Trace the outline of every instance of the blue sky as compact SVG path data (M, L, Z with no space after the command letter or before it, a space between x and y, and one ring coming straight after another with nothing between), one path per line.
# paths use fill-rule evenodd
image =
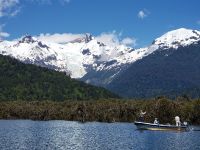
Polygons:
M70 33L75 34L88 32L96 36L97 36L103 33L116 34L120 40L121 39L128 37L136 40L136 47L142 47L148 45L157 37L168 31L182 27L200 30L200 0L0 0L0 36L9 40L18 38L25 34L38 35L47 33L51 35L58 33L60 34L65 33Z

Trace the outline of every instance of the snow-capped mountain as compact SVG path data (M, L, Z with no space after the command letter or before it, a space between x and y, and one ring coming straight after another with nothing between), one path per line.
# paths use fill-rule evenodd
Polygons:
M142 59L159 50L165 50L170 48L175 49L197 43L200 39L200 32L196 30L193 30L181 28L176 30L169 32L154 40L154 42L149 46L144 48L136 49L126 46L122 44L114 45L109 45L101 42L91 35L87 33L85 37L81 37L73 40L64 44L52 43L39 40L35 37L27 35L17 40L11 41L0 41L0 54L10 56L15 58L23 62L28 63L35 64L40 66L45 67L59 71L65 72L73 78L78 78L88 83L102 86L106 86L108 84L122 72L128 68L132 64L138 60Z
M108 89L125 97L144 98L154 97L156 96L163 95L171 97L175 97L183 95L188 95L192 97L200 97L200 39L200 32L196 30L190 30L181 28L177 30L171 31L158 38L153 42L151 51L153 52L146 57L131 64L126 70L122 72L116 77L112 81L107 87Z
M0 44L0 54L7 55L11 56L23 62L28 63L35 64L43 67L47 67L53 69L64 72L71 75L72 78L81 78L92 70L95 71L103 71L101 70L107 71L114 68L119 68L118 71L120 70L120 66L125 64L129 64L139 59L148 54L148 50L145 48L135 50L131 48L124 45L109 46L96 40L92 35L86 34L85 38L79 38L65 44L49 43L40 41L36 38L29 35L25 36L19 40L11 41L2 41Z
M160 49L161 48L167 49L172 48L176 49L181 46L186 46L191 44L196 43L200 40L200 31L188 29L182 28L168 32L160 37L154 40L153 44L158 45Z

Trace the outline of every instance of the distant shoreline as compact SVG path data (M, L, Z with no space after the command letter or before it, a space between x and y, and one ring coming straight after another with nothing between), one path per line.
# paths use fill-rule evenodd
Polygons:
M142 110L146 111L145 121L149 122L153 122L155 117L159 119L160 123L166 123L175 124L174 117L179 114L182 122L185 121L189 122L189 124L193 124L200 125L200 100L169 100L165 98L158 98L160 99L150 100L108 100L72 101L73 100L60 102L50 101L0 101L0 120L36 120L40 121L59 120L71 121L88 122L106 122L110 123L115 122L133 122L138 119L139 111Z

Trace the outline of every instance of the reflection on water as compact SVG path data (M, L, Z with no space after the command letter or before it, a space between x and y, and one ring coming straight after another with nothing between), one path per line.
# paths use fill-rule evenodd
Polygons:
M99 123L95 122L91 123L83 123L64 121L40 121L18 120L12 120L8 121L2 120L0 122L0 150L12 150L17 149L28 150L32 149L37 150L52 150L56 149L63 150L69 149L88 150L98 149L105 150L109 149L118 150L126 150L131 149L140 150L150 150L148 149L159 150L200 150L200 132L181 132L183 133L175 132L147 131L142 132L137 130L133 124L129 123Z

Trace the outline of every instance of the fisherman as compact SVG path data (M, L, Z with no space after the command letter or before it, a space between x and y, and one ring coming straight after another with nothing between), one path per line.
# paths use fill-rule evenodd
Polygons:
M156 119L155 117L154 124L159 124L157 117Z
M177 126L181 126L180 117L178 116L175 117L176 125Z
M146 113L147 112L143 112L141 109L140 111L140 115L139 120L142 122L144 122L144 116Z

